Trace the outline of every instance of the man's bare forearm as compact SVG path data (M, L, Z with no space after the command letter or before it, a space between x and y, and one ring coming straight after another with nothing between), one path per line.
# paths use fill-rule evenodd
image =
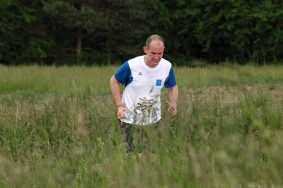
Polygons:
M178 86L176 85L171 88L169 88L169 102L176 107L177 106L178 96Z
M114 100L116 106L118 107L124 104L122 104L120 89L119 84L119 83L115 78L113 75L110 80L110 85L112 96Z

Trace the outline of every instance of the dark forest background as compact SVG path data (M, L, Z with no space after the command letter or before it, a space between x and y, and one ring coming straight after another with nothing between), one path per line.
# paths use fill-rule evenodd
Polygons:
M120 64L124 61L137 55L143 55L142 48L147 37L151 34L157 33L164 37L166 46L165 57L177 65L189 65L192 60L200 59L212 64L217 63L230 62L242 64L250 62L259 63L282 63L283 53L283 0L174 0L51 0L6 0L0 2L0 64L12 65L29 64L52 65L73 65L78 64L93 65Z

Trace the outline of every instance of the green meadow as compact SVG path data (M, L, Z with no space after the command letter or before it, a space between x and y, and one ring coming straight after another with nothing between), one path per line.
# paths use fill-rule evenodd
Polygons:
M116 109L110 93L109 79L119 66L69 66L56 67L32 66L0 66L0 187L27 187L54 188L99 187L172 188L186 187L207 188L234 188L252 188L283 187L283 130L283 65L247 65L243 66L229 64L220 66L211 66L190 68L186 67L174 67L179 89L178 114L171 117L167 112L165 101L169 97L164 87L162 94L163 117L160 123L160 137L156 136L154 130L149 127L150 136L148 149L141 155L136 151L128 155L125 151L125 144L116 119Z

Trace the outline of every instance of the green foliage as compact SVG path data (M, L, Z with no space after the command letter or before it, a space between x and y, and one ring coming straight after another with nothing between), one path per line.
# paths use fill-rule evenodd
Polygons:
M234 60L238 62L245 62L252 60L257 62L272 61L276 58L282 58L278 51L282 46L269 37L281 36L278 31L282 32L282 24L277 21L281 20L282 11L279 7L279 4L274 4L268 1L263 1L259 3L251 1L250 2L242 1L219 1L215 2L209 1L197 1L192 5L194 12L198 13L194 16L195 20L194 36L202 47L203 51L211 62L222 62L227 59Z
M160 34L165 38L166 46L165 58L170 60L179 65L189 65L187 60L204 59L209 63L221 63L228 60L243 64L252 61L258 63L282 63L283 33L283 18L282 1L263 0L259 1L248 1L242 0L236 1L228 0L208 1L194 0L186 1L182 0L166 1L152 0L148 1L144 0L133 1L129 0L120 1L104 0L91 1L87 0L77 1L53 1L49 0L43 1L32 0L28 3L16 0L1 2L0 39L0 62L6 64L25 64L29 63L48 64L110 64L121 63L129 58L143 53L142 49L145 39L151 34L156 33Z
M60 1L55 1L57 2L44 3L44 11L55 23L63 26L69 29L78 28L82 28L90 32L95 30L99 26L97 22L94 22L98 19L97 17L99 16L94 9L91 8L90 5L78 4L71 4L70 2Z
M14 64L37 63L45 63L48 57L46 49L53 43L50 40L50 36L46 33L45 28L42 24L42 19L40 11L37 10L41 8L41 3L37 1L24 4L20 1L15 0L5 4L2 8L1 14L1 20L0 24L3 26L0 32L1 36L0 53L0 62L6 64Z

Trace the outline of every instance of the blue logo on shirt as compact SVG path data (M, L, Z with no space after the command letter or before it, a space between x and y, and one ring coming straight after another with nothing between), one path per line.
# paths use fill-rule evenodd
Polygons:
M162 84L162 80L158 79L156 81L156 86L161 86Z

